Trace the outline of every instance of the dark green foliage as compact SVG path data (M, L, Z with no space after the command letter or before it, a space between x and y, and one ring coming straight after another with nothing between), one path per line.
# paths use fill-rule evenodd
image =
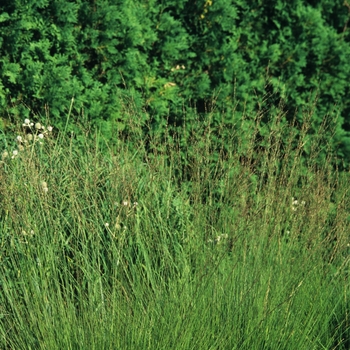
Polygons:
M185 119L190 123L195 111L203 118L208 111L214 111L213 123L224 120L228 127L242 124L242 116L246 117L243 127L249 132L254 128L250 114L262 113L261 125L266 124L270 113L279 105L281 98L285 102L286 120L291 121L295 116L299 125L305 112L314 108L311 124L311 134L316 133L326 114L332 122L338 111L341 115L334 123L335 135L330 132L326 135L332 150L349 163L350 144L347 132L350 128L349 110L350 53L348 25L350 6L341 0L304 1L298 0L288 1L274 0L253 2L248 0L231 1L221 0L111 1L107 0L85 1L56 0L52 1L16 1L0 4L0 107L3 120L6 115L24 117L31 113L43 113L46 105L54 122L59 128L63 128L72 96L74 100L69 130L75 130L74 123L89 121L100 127L107 138L112 139L117 130L124 130L133 117L133 125L141 128L147 123L152 127L145 132L163 133L167 124L182 126ZM135 117L126 112L126 108L131 102L138 113ZM269 97L264 103L263 96ZM4 129L4 119L0 125Z

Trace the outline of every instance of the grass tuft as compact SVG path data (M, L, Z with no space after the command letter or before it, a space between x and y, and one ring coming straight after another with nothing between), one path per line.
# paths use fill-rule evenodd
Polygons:
M219 146L220 132L225 126L199 122L186 135L168 132L163 138L139 139L132 148L127 142L101 145L100 135L96 133L79 142L63 134L53 137L49 128L25 122L21 131L6 142L17 149L3 149L0 168L0 349L290 349L348 349L350 340L349 269L350 250L348 172L337 172L329 158L320 163L317 153L319 138L310 143L306 123L297 136L284 120L282 113L271 119L270 134L258 135L258 129L249 131L244 144L239 131L225 130L226 140ZM308 158L304 156L305 143L312 152Z

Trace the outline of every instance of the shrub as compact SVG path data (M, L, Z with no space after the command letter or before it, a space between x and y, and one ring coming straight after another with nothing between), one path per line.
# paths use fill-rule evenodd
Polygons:
M59 0L51 1L39 1L29 0L25 5L19 2L1 4L0 31L1 44L0 75L0 101L1 113L22 118L49 111L55 125L62 129L66 121L61 119L70 106L66 103L75 97L68 129L78 131L74 124L87 120L100 127L107 138L112 139L117 130L125 129L128 134L126 119L131 117L124 106L131 100L138 112L133 121L144 133L155 132L164 133L168 125L183 126L186 117L188 128L195 117L193 110L207 118L206 113L216 109L224 114L227 125L240 123L244 116L247 128L254 128L251 116L258 110L267 111L284 100L288 122L297 117L296 127L302 124L302 116L317 102L312 118L310 134L315 133L326 115L336 122L335 135L327 135L334 151L348 163L349 149L349 103L346 97L349 93L349 32L348 27L349 11L345 2L324 0L320 2L295 0L288 3L280 0L252 4L247 0L236 2L200 0L196 2L184 0L148 1L116 1L100 0L92 2ZM262 102L262 96L269 96L268 102ZM212 119L215 123L221 116L216 115ZM146 121L151 125L150 129L145 128ZM262 118L262 125L268 122Z

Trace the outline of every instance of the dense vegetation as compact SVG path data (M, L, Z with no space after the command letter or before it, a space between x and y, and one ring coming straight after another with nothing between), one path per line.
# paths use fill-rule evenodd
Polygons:
M0 4L0 349L283 349L329 349L346 350L350 348L350 314L349 263L350 259L349 132L349 6L346 1L247 1L186 1L30 0Z
M350 146L348 132L350 128L349 111L350 52L348 23L350 5L342 0L305 1L301 0L286 1L280 0L258 1L243 0L235 1L220 0L212 1L165 0L109 1L29 0L25 2L18 0L0 4L0 108L3 129L10 128L13 120L19 120L49 113L56 127L63 129L70 100L74 97L71 122L67 127L77 133L76 121L87 120L100 127L105 137L113 139L116 131L127 128L128 104L132 100L138 112L135 122L146 136L153 132L164 134L169 127L183 126L185 114L189 120L197 117L196 111L206 118L206 112L218 111L212 115L213 127L222 121L222 115L225 110L225 123L229 126L241 121L243 115L252 117L245 119L245 127L252 129L257 109L267 111L278 106L282 98L285 104L286 116L290 122L296 115L298 123L294 126L299 129L306 111L314 108L309 135L316 133L326 114L335 122L334 135L326 135L333 151L349 165ZM265 133L266 120L261 120L261 132ZM267 104L261 96L270 96ZM152 129L145 129L146 122Z
M234 143L221 151L213 167L211 128L198 121L189 137L193 151L184 167L180 135L169 135L163 140L151 137L152 153L141 137L136 148L126 142L100 149L101 136L97 133L80 142L61 133L53 137L48 128L26 121L23 129L34 132L26 135L18 130L16 149L8 148L0 165L0 276L0 348L5 349L296 349L348 349L350 344L349 245L349 173L334 171L329 158L320 165L317 161L318 143L309 145L313 153L306 164L301 157L303 145L308 140L303 137L293 146L294 132L279 121L282 115L274 115L274 129L266 138L266 149L257 157L254 147L256 129L252 131L246 158L239 157L239 147ZM240 139L233 132L230 139ZM307 135L306 124L303 133Z

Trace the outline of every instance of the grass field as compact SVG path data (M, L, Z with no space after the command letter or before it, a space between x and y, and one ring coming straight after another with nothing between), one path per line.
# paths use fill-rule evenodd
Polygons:
M349 288L350 230L349 172L337 172L332 165L331 155L321 163L315 161L318 147L317 140L309 146L313 153L306 160L301 155L308 132L300 134L297 140L277 122L271 134L266 136L267 147L257 152L252 138L248 141L244 157L238 152L240 145L234 142L214 152L210 128L196 128L196 136L184 146L179 135L166 135L163 139L139 140L131 146L127 141L104 145L97 131L78 141L59 133L52 137L49 129L26 121L26 128L33 136L27 137L19 124L18 134L6 136L0 167L0 349L153 349L269 349L273 350L350 349L350 299ZM240 133L232 131L232 140L239 139Z

